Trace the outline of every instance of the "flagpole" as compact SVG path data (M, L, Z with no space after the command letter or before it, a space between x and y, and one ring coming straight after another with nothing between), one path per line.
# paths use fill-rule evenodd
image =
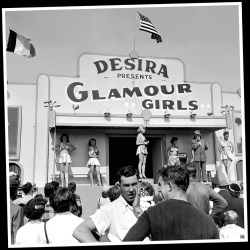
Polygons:
M137 15L137 9L136 11L136 18L135 23L134 36L134 52L135 50L135 43L136 29Z

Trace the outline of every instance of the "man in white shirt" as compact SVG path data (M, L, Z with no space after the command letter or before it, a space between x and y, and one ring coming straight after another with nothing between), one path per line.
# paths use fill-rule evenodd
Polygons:
M137 190L138 182L138 170L130 166L127 166L120 168L117 174L117 178L119 181L118 185L119 185L121 189L121 193L120 197L113 201L100 207L96 212L83 222L74 230L73 235L79 242L95 242L97 241L91 232L96 231L100 235L104 235L106 231L107 238L112 242L121 242L130 228L137 222L137 218L133 211L133 203L135 199Z
M238 215L235 211L231 210L229 210L224 213L225 217L225 221L224 226L220 228L219 235L221 240L222 239L235 240L244 239L246 234L245 230L241 227L236 225L238 219Z

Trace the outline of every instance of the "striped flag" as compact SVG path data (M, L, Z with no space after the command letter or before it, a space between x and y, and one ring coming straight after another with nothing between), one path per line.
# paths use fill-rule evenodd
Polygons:
M146 17L140 13L138 12L140 19L140 27L139 29L143 31L145 31L151 33L151 39L156 39L157 43L162 42L162 40L161 36L155 28L151 21Z
M10 29L10 30L7 47L6 51L12 52L19 55L24 56L28 58L34 57L36 54L35 49L30 40L30 39L24 36L18 34L14 31Z

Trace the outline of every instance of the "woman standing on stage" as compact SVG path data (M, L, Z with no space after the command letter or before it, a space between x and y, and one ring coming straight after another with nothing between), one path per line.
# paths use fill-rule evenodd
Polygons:
M139 173L139 178L142 179L142 178L146 179L145 173L146 161L148 153L147 150L147 146L149 142L150 141L147 141L143 134L144 132L145 134L145 128L142 126L140 126L137 130L138 136L137 134L136 144L138 147L136 153L139 157L138 169Z
M91 168L89 174L91 182L91 186L94 186L93 176L94 168L95 168L97 176L98 182L97 186L102 186L101 182L100 167L100 163L98 159L99 151L96 145L96 140L93 138L89 140L88 145L89 145L88 150L89 156L90 158L87 163L87 167Z
M225 167L226 172L227 176L227 178L230 182L231 178L230 173L230 168L231 162L232 162L234 158L233 154L234 150L234 146L230 139L229 138L229 131L225 130L223 134L224 139L220 141L220 144L218 149L221 154L221 159Z
M172 139L170 141L171 145L167 148L168 160L168 164L166 165L171 166L175 166L180 165L180 160L178 156L179 147L177 145L178 138L176 137L172 137Z
M72 163L72 160L70 154L72 151L76 150L76 148L69 140L69 135L65 133L63 133L60 138L60 142L55 146L55 150L58 151L59 151L59 155L57 158L56 162L59 164L60 164L60 170L61 186L64 187L68 187L68 181L69 177L68 176L70 164Z

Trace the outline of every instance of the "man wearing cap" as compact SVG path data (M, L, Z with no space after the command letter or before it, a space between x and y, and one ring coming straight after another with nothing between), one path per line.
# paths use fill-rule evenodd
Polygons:
M197 169L197 180L199 181L203 180L203 182L207 182L206 165L206 152L204 152L208 149L209 145L210 144L203 139L201 139L201 134L199 130L195 130L193 139L191 142L192 149L194 152L194 158L193 160L195 165Z
M17 196L17 191L20 184L20 179L18 175L14 175L11 173L9 177L10 193L10 220L11 240L11 244L15 244L15 240L17 231L20 227L24 225L24 221L23 208L20 206L13 203Z

